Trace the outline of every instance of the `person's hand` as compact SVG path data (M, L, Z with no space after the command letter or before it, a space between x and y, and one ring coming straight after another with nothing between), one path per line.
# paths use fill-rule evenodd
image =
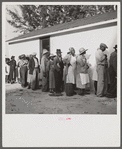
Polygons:
M59 62L58 64L57 62L57 66L60 68Z

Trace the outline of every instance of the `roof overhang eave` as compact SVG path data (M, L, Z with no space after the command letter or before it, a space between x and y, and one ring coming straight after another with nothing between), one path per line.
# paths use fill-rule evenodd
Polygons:
M82 26L80 26L72 28L62 30L48 33L34 36L20 39L16 39L11 41L8 41L9 44L16 43L16 42L20 42L30 40L36 39L48 36L52 36L58 34L65 33L71 31L82 29L96 26L103 25L108 23L112 23L117 22L117 19L111 19L113 20L104 21L96 23L86 25Z

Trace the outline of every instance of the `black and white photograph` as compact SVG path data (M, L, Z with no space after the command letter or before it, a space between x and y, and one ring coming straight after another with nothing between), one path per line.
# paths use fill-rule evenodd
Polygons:
M120 94L119 90L120 84L119 78L120 68L119 56L120 52L120 7L119 2L108 3L104 2L98 3L86 2L88 3L80 2L75 3L67 2L58 3L54 2L52 3L32 2L28 3L24 2L4 2L2 9L3 14L2 21L3 30L2 35L3 38L2 43L2 58L3 98L4 102L2 106L5 116L10 118L12 115L18 118L24 116L31 118L31 115L40 117L53 116L58 116L58 121L62 123L64 121L72 121L72 116L83 116L87 118L87 116L92 117L93 115L98 116L98 119L103 116L108 116L112 117L120 115ZM20 140L20 147L27 144L21 144ZM76 146L80 147L80 141ZM56 144L60 146L60 142ZM109 141L107 143L112 145ZM65 145L68 147L71 145ZM28 128L31 129L30 125Z

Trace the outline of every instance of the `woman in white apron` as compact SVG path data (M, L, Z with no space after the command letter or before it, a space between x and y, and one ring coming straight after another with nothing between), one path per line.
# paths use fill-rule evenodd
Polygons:
M83 49L85 48L80 48L79 53L79 55L77 57L77 69L76 73L77 71L76 78L76 87L79 89L78 92L79 95L83 95L85 94L85 90L88 86L89 88L89 82L90 84L89 79L88 71L89 65L88 67L87 61L85 55L87 50Z
M75 94L74 89L74 87L76 83L76 74L75 76L76 68L76 57L74 48L70 47L72 48L69 49L70 53L66 55L63 59L64 64L66 64L66 69L65 73L66 71L65 86L65 91L67 96L71 96Z

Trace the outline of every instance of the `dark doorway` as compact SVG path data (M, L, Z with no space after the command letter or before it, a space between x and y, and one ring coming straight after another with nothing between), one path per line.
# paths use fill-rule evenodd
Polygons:
M40 39L40 63L41 61L43 49L48 49L46 50L50 51L50 38L49 37L47 38Z

